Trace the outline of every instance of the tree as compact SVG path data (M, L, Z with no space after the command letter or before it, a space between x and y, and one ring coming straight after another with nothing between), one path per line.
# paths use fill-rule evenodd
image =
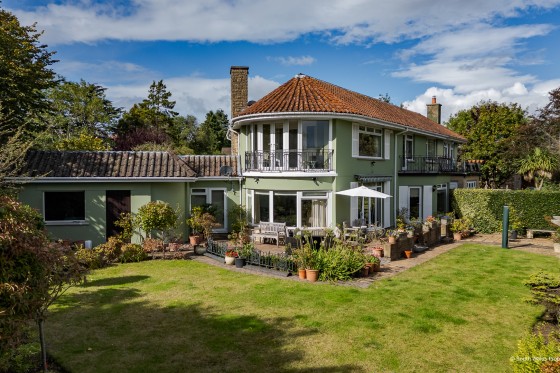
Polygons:
M51 243L44 229L42 216L38 212L6 195L0 195L0 336L0 371L10 371L9 364L18 346L26 340L25 332L28 321L33 320L38 322L43 364L46 372L46 352L43 325L49 306L71 286L83 282L86 270L80 266L72 250Z
M69 138L76 136L86 131L92 135L103 138L107 138L110 128L114 127L121 114L122 109L114 107L111 101L106 98L105 94L106 88L80 80L78 83L65 81L48 91L48 99L52 102L53 112L46 116L42 119L48 123L49 132L56 138L64 137Z
M11 177L17 176L23 164L27 150L31 147L31 142L28 140L23 140L22 131L21 129L14 133L9 130L4 129L0 131L0 139L5 139L2 144L2 151L0 151L0 194L5 193L10 190L13 189L14 185L10 180ZM2 106L0 102L0 122L2 122L4 117L1 108ZM8 125L15 120L14 119L5 121L3 122Z
M219 154L223 147L230 146L230 141L226 138L229 121L227 116L221 108L215 112L211 111L207 112L205 121L198 127L195 140L193 144L193 148L196 154Z
M182 151L181 154L188 154L192 153L191 147L196 138L197 124L197 119L192 115L185 116L177 116L173 118L170 126L167 131L167 134L171 137L174 149L183 149L183 153ZM185 150L190 149L190 152Z
M67 151L103 151L108 149L107 145L102 139L90 134L87 130L82 130L82 132L71 137L67 138L62 138L55 142L54 146L56 150Z
M539 109L531 119L529 129L531 136L531 142L534 143L536 138L541 143L546 145L549 151L560 156L560 87L549 92L549 103L543 108Z
M45 128L40 122L27 120L31 118L39 117L44 113L50 111L51 107L50 103L46 96L46 90L56 86L55 73L48 67L57 61L52 59L55 52L49 52L46 45L40 44L39 39L42 33L37 32L35 25L29 26L21 26L17 18L8 11L0 9L0 103L3 116L0 122L0 130L5 131L0 141L1 145L5 142L8 136L12 136L18 129L22 130L22 139L32 138L35 133Z
M153 81L149 89L148 98L143 100L141 103L134 104L132 108L127 113L126 111L115 127L115 131L118 136L126 136L127 133L137 128L145 128L152 127L166 131L172 124L172 119L179 114L173 111L176 102L170 100L171 92L168 92L166 87L162 80L157 82Z
M529 182L534 180L536 189L540 190L542 187L545 179L552 179L552 173L557 170L559 165L558 158L552 155L547 151L540 148L536 147L531 155L530 153L526 158L521 160L518 173L524 174L525 180L529 181Z
M517 159L508 155L516 145L513 141L517 132L527 121L524 110L517 104L513 103L507 104L488 101L483 101L469 109L460 111L450 118L447 124L449 128L466 137L469 142L461 148L464 159L479 159L484 161L481 171L483 182L495 188L500 186L517 171L516 163Z

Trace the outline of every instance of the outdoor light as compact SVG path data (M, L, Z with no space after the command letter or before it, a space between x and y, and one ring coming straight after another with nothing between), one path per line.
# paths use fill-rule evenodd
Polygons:
M434 193L437 189L437 185L433 185L432 188L432 190Z

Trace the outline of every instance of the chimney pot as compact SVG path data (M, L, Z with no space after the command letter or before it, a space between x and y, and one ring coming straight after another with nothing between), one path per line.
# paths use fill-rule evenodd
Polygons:
M436 96L432 96L432 104L436 104L437 103Z

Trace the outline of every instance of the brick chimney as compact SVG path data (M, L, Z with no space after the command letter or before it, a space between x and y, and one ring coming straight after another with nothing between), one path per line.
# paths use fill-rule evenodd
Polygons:
M236 117L247 107L248 97L248 73L249 67L243 66L231 66L230 70L231 98L231 117L232 119ZM238 135L232 132L231 139L232 155L238 155L239 151L238 146Z
M427 118L428 118L435 122L439 124L441 124L441 109L442 105L437 103L436 96L432 96L432 102L431 104L427 104Z

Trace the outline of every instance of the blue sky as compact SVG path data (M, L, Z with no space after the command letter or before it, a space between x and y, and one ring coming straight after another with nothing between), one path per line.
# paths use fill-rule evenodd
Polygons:
M0 6L16 14L23 25L37 23L37 29L45 31L41 41L57 52L54 70L71 81L84 80L107 87L107 97L126 109L145 98L151 81L163 79L177 103L176 108L182 115L193 114L201 121L208 110L224 109L229 116L229 67L233 65L250 66L249 97L255 101L299 72L374 97L387 93L395 103L425 115L425 106L434 94L443 106L444 121L450 115L484 100L518 103L531 112L547 103L549 91L560 86L560 47L560 0L447 0L386 1L368 0L113 0L2 0Z

